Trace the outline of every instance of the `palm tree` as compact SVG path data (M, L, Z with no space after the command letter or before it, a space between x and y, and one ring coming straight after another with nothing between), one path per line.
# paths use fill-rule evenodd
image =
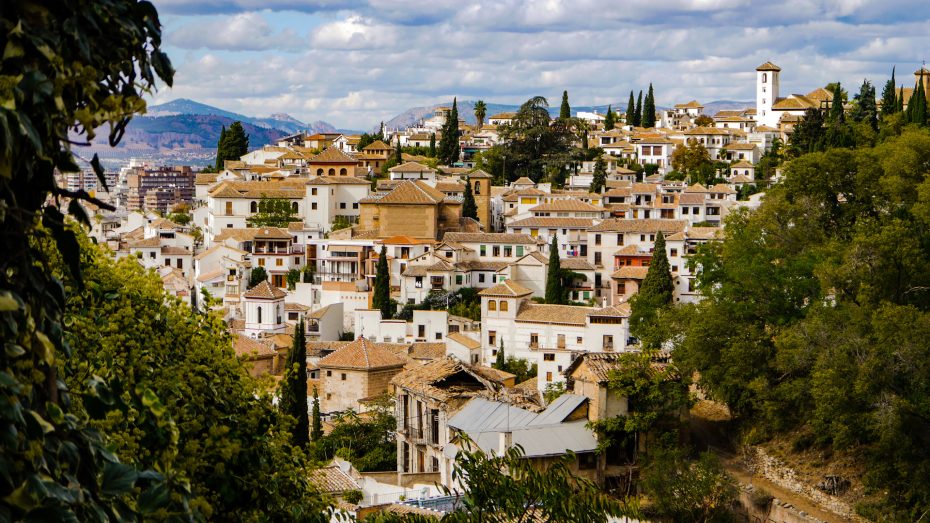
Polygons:
M478 100L474 105L474 114L477 120L477 124L478 130L482 128L485 117L486 117L487 107L483 100Z

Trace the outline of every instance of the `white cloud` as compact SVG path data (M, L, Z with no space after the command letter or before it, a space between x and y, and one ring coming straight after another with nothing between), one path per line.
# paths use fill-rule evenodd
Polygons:
M195 49L204 48L214 50L250 51L263 50L292 51L301 50L306 44L306 40L289 28L278 32L261 14L254 12L247 12L228 16L213 17L206 21L199 20L182 26L175 30L169 31L165 40L166 44L186 49Z

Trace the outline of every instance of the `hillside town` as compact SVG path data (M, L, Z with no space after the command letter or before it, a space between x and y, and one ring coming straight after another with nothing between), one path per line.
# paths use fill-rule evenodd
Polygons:
M409 127L361 135L297 133L217 162L217 168L198 172L183 166L157 166L135 161L101 181L91 172L61 174L61 183L72 191L84 190L116 206L116 211L97 210L91 221L91 236L117 259L128 258L157 273L167 292L195 310L222 316L238 357L273 389L286 375L296 336L305 339L306 397L325 434L351 416L393 415L394 466L373 477L342 456L317 472L320 484L358 518L374 510L411 510L434 516L453 509L448 493L462 488L453 470L464 440L493 455L519 444L526 460L542 465L568 456L572 473L612 492L634 489L636 456L652 444L647 434L633 445L605 444L597 424L633 414L640 406L613 390L611 377L631 361L623 355L644 353L644 341L631 332L632 305L657 262L670 274L672 304L697 304L704 298L695 278L702 268L693 257L701 246L721 240L728 215L760 207L768 187L781 181L780 157L806 114L848 112L852 104L839 98L840 86L812 86L806 95L779 92L781 67L767 61L755 69L756 106L707 114L699 100L684 100L667 109L656 109L652 86L623 112L571 112L566 92L560 117L544 120L545 127L571 126L568 146L581 153L545 166L532 178L498 151L532 115L533 100L514 113L485 114L476 107L476 124L467 124L454 103ZM905 111L912 97L930 90L930 71L922 67L914 73L915 88L900 88L899 101ZM659 373L675 356L669 345L648 352L652 368Z

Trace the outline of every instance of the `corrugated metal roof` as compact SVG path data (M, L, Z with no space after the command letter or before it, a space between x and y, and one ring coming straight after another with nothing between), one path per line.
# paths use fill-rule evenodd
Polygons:
M562 423L567 417L587 400L585 396L570 394L564 394L560 396L543 411L538 414L531 424L535 426L558 424Z

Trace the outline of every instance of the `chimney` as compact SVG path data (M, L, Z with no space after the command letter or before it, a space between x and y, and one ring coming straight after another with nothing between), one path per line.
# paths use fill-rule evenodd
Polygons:
M505 432L499 432L499 442L498 455L503 456L512 445L512 432L507 431Z

